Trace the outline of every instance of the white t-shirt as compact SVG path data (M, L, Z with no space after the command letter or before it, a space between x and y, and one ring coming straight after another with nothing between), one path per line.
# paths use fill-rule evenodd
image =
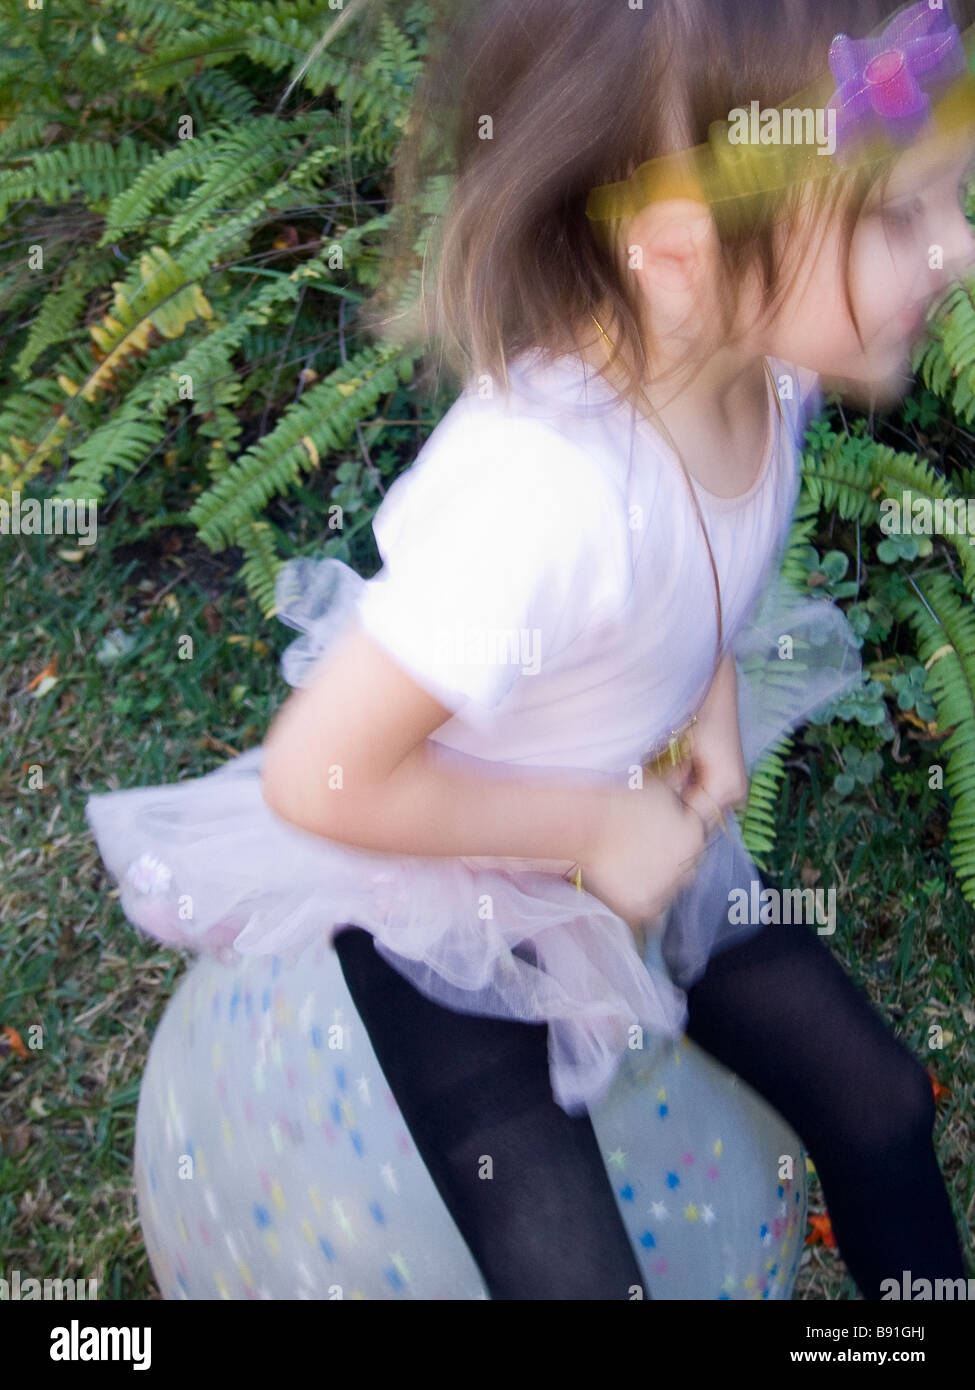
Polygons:
M532 351L509 366L512 394L483 400L471 384L437 425L410 468L392 483L372 523L384 567L364 587L357 607L364 629L409 675L455 713L430 736L438 743L476 757L530 766L625 772L696 707L708 688L715 656L716 622L713 577L705 543L680 465L650 421L613 397L612 389L577 357L567 355L548 362ZM784 429L769 390L772 444L753 488L739 498L721 499L694 482L722 586L724 640L729 643L753 610L770 562L787 536L799 486L797 447L817 389L815 375L769 358L782 406Z

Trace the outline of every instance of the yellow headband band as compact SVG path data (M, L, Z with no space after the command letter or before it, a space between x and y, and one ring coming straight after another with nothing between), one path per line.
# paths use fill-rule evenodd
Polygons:
M585 210L590 223L601 224L631 216L650 203L672 197L686 197L712 205L726 205L779 190L792 184L874 164L902 151L905 146L880 133L865 141L852 159L844 151L841 164L833 154L820 154L818 146L809 142L783 143L732 142L729 138L730 121L712 122L707 143L644 162L625 180L592 189ZM947 135L969 126L975 130L975 79L972 56L975 45L975 23L959 34L965 61L964 71L934 100L923 131ZM791 98L766 112L777 112L768 126L794 130L797 113L824 111L837 85L830 72Z

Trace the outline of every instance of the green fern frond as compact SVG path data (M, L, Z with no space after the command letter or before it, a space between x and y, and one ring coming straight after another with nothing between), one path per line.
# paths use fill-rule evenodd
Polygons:
M320 118L312 124L317 147L302 158L301 142L309 138L306 121L285 122L273 117L262 117L224 135L219 142L211 144L202 180L192 195L183 202L180 212L172 218L167 231L167 242L173 248L188 238L196 229L231 205L241 206L254 190L261 190L267 203L271 203L269 180L277 165L289 161L308 170L319 170L328 163L327 155L337 155L338 148L321 140L324 121ZM299 182L309 174L292 169L289 180Z
M6 398L0 411L0 492L4 493L24 487L40 470L46 458L64 439L70 427L70 421L64 409L64 394L55 381L41 379L27 383L22 391L13 393ZM44 452L38 451L35 441L43 433L49 444Z
M390 163L408 114L415 82L423 63L423 51L412 37L399 28L387 12L380 17L374 50L366 63L350 62L348 57L334 47L318 52L305 69L306 56L313 52L320 35L315 26L303 25L295 15L264 21L261 34L252 38L247 51L252 60L280 70L286 66L303 70L302 85L316 97L329 90L338 104L348 112L356 148L370 163Z
M967 530L967 498L958 494L930 465L918 456L885 450L877 455L875 470L877 490L900 505L903 492L912 493L912 509L914 499L931 503L932 517L937 517L935 503L939 501L947 505L943 510L945 529L937 533L954 546L964 571L966 587L975 594L975 547L969 544L969 534ZM905 524L911 519L901 516L901 530L910 530ZM959 508L962 528L950 529L959 518Z
M125 11L129 21L138 31L141 43L152 43L153 47L160 46L160 42L169 34L177 32L187 25L188 20L197 18L192 11L188 12L185 4L166 0L125 0Z
M808 569L802 562L801 555L811 544L819 525L819 505L814 496L803 486L798 499L782 561L781 570L784 579L799 592L808 590Z
M944 478L935 472L930 463L916 455L884 449L879 446L875 462L875 475L878 487L891 485L888 490L897 496L901 490L908 489L919 495L944 498L952 493Z
M35 112L21 109L17 111L16 115L0 129L0 163L9 163L12 159L26 157L44 148L44 131L48 124L47 116Z
M903 601L903 614L918 633L918 659L929 669L929 684L938 712L938 730L950 731L941 746L947 754L945 785L954 800L949 825L952 863L967 901L975 907L975 611L969 601L958 596L951 576L940 572L920 575L916 582L925 602L911 594Z
M26 384L22 391L7 396L0 404L0 444L16 435L32 437L50 420L51 415L64 406L64 393L53 380L39 378Z
M820 507L834 508L847 520L857 519L864 523L874 521L878 512L878 505L873 495L874 479L873 471L875 451L882 448L871 439L823 430L818 437L804 452L801 465L803 486L810 500Z
M80 280L76 273L70 273L70 277L44 295L29 331L26 343L13 364L13 372L21 380L26 380L35 362L50 346L63 343L75 329L78 315L88 296L90 283Z
M937 395L946 400L958 418L970 424L975 416L975 307L972 282L959 282L950 289L940 303L929 332L914 359L914 365L926 385Z
M178 337L195 317L209 318L213 313L197 283L187 283L179 265L160 248L152 247L141 256L128 277L133 289L117 281L112 312L91 326L91 336L100 356L95 362L93 352L75 354L74 360L82 369L76 377L65 360L55 368L58 383L67 396L91 402L115 385L117 375L135 358L148 352L153 331L166 340ZM23 464L25 476L32 476L63 438L70 421L65 415L45 424Z
M222 69L210 69L200 74L195 85L195 93L202 107L220 121L230 124L242 124L253 119L253 115L258 103L254 94Z
M173 88L182 88L192 83L202 71L230 64L248 53L250 45L245 25L254 20L253 14L241 17L237 22L228 24L225 11L214 24L202 9L196 11L191 24L187 24L185 14L181 29L168 35L155 53L152 64L141 64L134 82L139 91L157 99Z
M956 495L975 499L975 467L963 465L957 465L953 471L952 481Z
M228 257L233 249L242 244L253 231L272 215L276 215L279 209L291 206L292 196L289 182L285 180L246 200L247 204L243 211L235 215L222 214L214 226L199 232L193 241L179 247L179 258L187 277L201 279L208 274L221 258ZM303 163L303 177L307 177L313 166L326 163L335 158L336 152L331 146L326 147L311 152ZM167 231L167 237L175 250L176 228L171 225Z
M168 200L174 186L182 179L196 176L208 167L214 154L229 132L221 126L215 126L190 139L178 141L173 148L162 153L156 152L130 184L113 198L105 214L105 226L98 245L110 245L130 230L145 223L152 209Z
M794 735L788 733L770 747L755 765L751 777L747 802L743 812L738 817L744 844L760 869L764 867L761 857L774 850L776 839L776 807L785 773L784 761L794 742Z
M264 617L269 618L273 615L275 607L275 583L277 575L283 563L276 554L274 546L272 528L267 522L256 520L240 528L237 538L237 543L246 555L241 571L248 591L257 603Z
M154 156L154 151L123 135L116 146L104 141L70 143L59 148L36 153L22 168L0 170L0 216L6 217L12 203L35 199L48 203L68 203L81 190L91 202L118 194L136 178L140 171Z
M343 446L353 434L357 422L374 411L379 398L397 388L399 371L412 365L412 358L398 349L368 347L341 366L289 408L272 431L253 446L193 505L190 515L205 543L215 550L235 541L237 528L260 511L274 495L286 492L309 467L317 467L320 459Z
M151 452L165 438L166 426L164 421L150 419L140 412L137 416L124 410L115 413L107 421L71 450L72 466L70 475L59 490L61 498L103 498L105 494L104 479L118 468L131 474L142 466Z

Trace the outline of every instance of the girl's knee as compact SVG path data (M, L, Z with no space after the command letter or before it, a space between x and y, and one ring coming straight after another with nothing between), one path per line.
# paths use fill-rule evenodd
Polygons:
M882 1076L878 1075L876 1088L868 1103L863 1104L859 1130L861 1142L879 1157L889 1156L905 1147L929 1143L933 1132L935 1117L935 1104L931 1079L924 1066L905 1049L895 1067L885 1069Z
M928 1137L933 1133L936 1111L932 1080L927 1070L919 1060L911 1056L909 1068L905 1066L905 1079L903 1089L903 1101L902 1122L906 1130Z

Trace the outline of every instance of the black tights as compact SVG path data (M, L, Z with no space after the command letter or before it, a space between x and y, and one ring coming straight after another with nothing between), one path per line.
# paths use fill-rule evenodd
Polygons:
M379 955L368 932L350 925L336 934L335 945L352 998L414 1142L481 1272L491 1299L625 1300L644 1281L618 1210L588 1114L568 1116L551 1097L546 1026L453 1012L427 999ZM924 1068L895 1036L810 926L773 925L713 956L703 976L688 990L688 1036L762 1095L802 1139L816 1167L840 1251L864 1298L879 1299L881 1279L966 1277L949 1200L932 1145L934 1106L931 1083ZM478 1180L479 1157L490 1154L493 1160L493 1180Z

